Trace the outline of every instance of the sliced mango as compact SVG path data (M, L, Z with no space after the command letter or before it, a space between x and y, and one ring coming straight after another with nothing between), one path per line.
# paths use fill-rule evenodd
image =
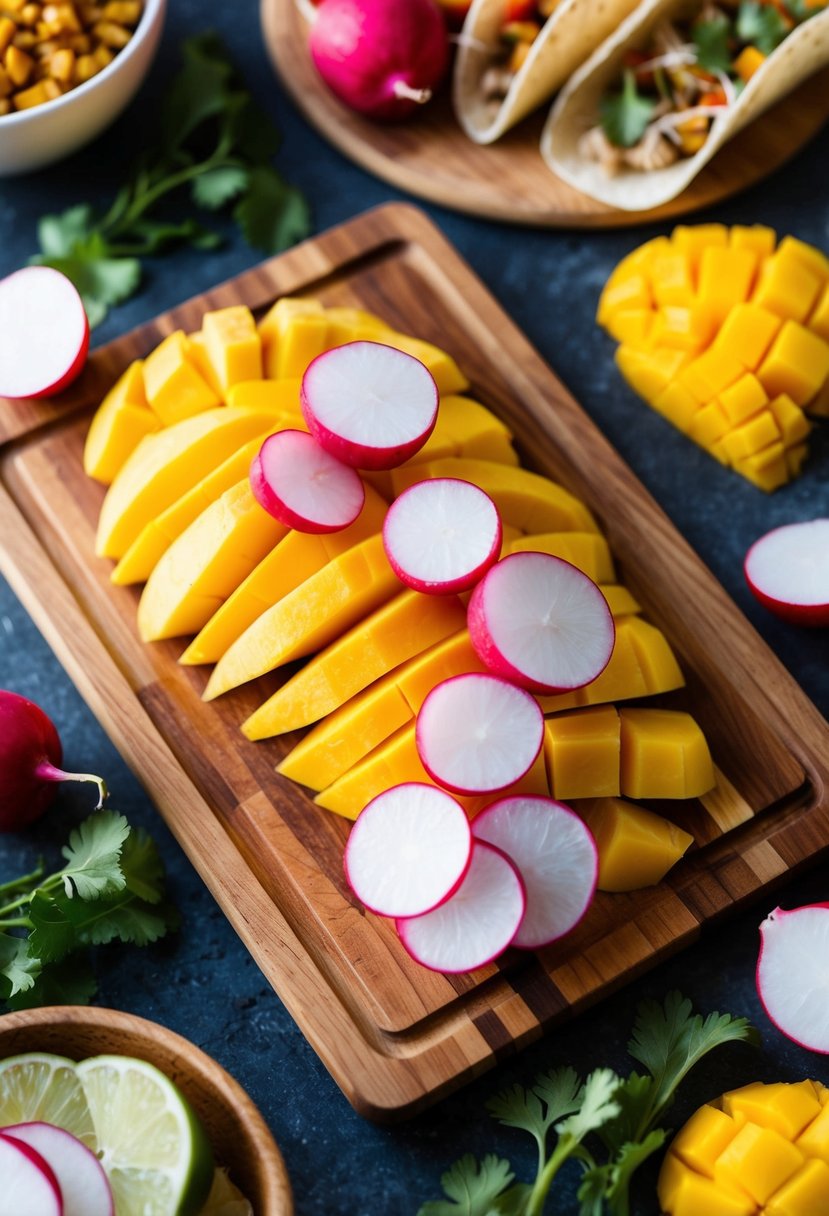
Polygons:
M613 892L630 891L657 884L694 842L690 834L651 810L615 797L608 797L580 803L577 809L593 832L599 855L598 885L601 890Z
M307 429L301 411L300 398L301 378L295 378L276 380L257 379L240 381L230 386L225 397L228 407L271 410L276 414L291 416L291 426Z
M141 359L130 365L106 395L94 415L86 437L83 457L84 469L87 475L107 485L111 484L127 459L145 436L159 429L162 425L158 416L148 408L145 394Z
M379 340L416 358L425 365L432 375L441 395L446 395L462 393L469 388L469 381L453 358L445 351L429 342L391 330L383 333Z
M620 778L621 739L619 714L614 706L603 706L554 716L545 721L544 750L549 786L553 796L558 799L602 798L620 794Z
M641 613L641 607L639 603L627 587L617 584L600 583L599 588L603 595L614 618Z
M609 546L606 540L598 531L585 532L570 531L518 537L507 545L507 552L536 551L559 557L573 564L596 583L612 583L615 579L615 571Z
M250 309L243 305L237 305L205 313L202 323L202 330L205 349L216 378L224 394L233 385L241 381L256 380L263 376L262 355L262 342Z
M148 405L157 415L165 427L220 405L221 398L199 372L190 356L190 344L183 331L176 331L163 340L144 360L143 375Z
M684 712L649 708L624 708L620 710L621 726L621 793L632 798L689 798L701 795L714 787L716 780L708 746L702 731L691 715Z
M280 377L279 368L279 356L280 344L290 324L295 318L306 317L317 318L320 328L327 332L327 323L322 303L315 298L293 297L280 297L260 321L257 328L262 344L263 369L266 377L276 379Z

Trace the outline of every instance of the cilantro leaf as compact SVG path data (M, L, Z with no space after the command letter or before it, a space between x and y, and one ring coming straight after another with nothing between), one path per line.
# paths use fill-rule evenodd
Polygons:
M232 66L225 54L220 40L211 32L187 39L182 48L182 66L170 89L162 109L161 122L165 150L169 154L180 148L205 121L223 114L227 104L227 96L233 74Z
M585 1171L577 1193L577 1197L580 1203L579 1216L603 1216L605 1209L605 1198L610 1181L611 1166L606 1164L601 1166L593 1166Z
M639 142L653 117L657 103L640 95L637 89L634 73L629 69L624 71L622 91L605 94L600 101L600 121L603 131L611 143L620 147L633 147Z
M736 31L740 40L748 45L753 45L764 55L770 55L790 32L790 28L781 14L772 4L760 3L755 0L742 0L737 14Z
M487 1154L479 1165L476 1159L469 1153L455 1162L441 1178L442 1189L450 1202L442 1200L427 1202L420 1207L417 1216L490 1216L496 1210L493 1206L514 1178L509 1163L493 1154Z
M164 883L164 867L156 845L149 834L140 829L132 829L124 843L120 859L120 867L125 879L127 889L141 899L152 904L158 903L163 897Z
M614 1097L619 1084L619 1078L612 1070L604 1068L596 1070L588 1076L578 1095L579 1101L578 1109L555 1128L562 1140L566 1137L579 1143L589 1132L599 1129L610 1119L619 1114L620 1108Z
M11 1009L17 1010L50 1005L87 1005L97 991L97 984L87 963L74 958L46 968L36 976L34 983L30 988L8 999L7 1003Z
M55 258L67 257L71 254L76 244L89 238L92 228L93 214L91 206L87 204L81 204L68 209L60 215L45 215L38 222L38 239L44 256Z
M734 60L729 45L732 32L730 19L723 13L715 12L711 17L695 22L692 27L692 38L697 54L698 65L711 73L730 71Z
M608 1182L605 1195L610 1216L629 1216L629 1187L633 1174L644 1162L664 1145L667 1134L663 1129L654 1129L642 1141L623 1145L610 1168Z
M196 178L192 189L194 201L200 206L209 210L217 210L236 197L249 186L249 170L241 166L227 164L208 171Z
M267 166L258 166L249 173L248 188L234 210L233 214L249 244L269 254L277 253L306 237L310 231L310 214L307 202L298 190L286 184L276 171Z
M18 993L27 991L32 988L41 969L41 963L38 958L30 956L26 939L0 933L0 992L7 1000Z
M617 1088L614 1098L620 1108L618 1116L600 1129L599 1134L602 1141L611 1152L618 1152L627 1141L637 1140L649 1123L652 1107L652 1101L655 1085L653 1077L632 1072Z
M126 881L119 864L124 843L130 832L130 825L124 816L114 811L101 811L84 820L70 835L68 845L63 847L62 854L68 863L62 872L64 890L69 898L76 894L83 900L97 899L102 894L124 889Z

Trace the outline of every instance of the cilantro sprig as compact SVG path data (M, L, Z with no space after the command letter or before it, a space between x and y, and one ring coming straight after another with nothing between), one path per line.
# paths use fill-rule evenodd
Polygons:
M158 145L145 151L104 215L83 203L60 214L43 216L37 229L41 252L30 260L57 268L73 280L83 299L91 326L101 323L110 308L134 294L140 286L143 258L158 255L177 245L212 250L223 238L192 216L193 207L212 213L233 204L233 215L248 243L268 254L277 253L305 237L310 231L310 210L300 191L288 184L270 163L280 144L279 133L242 83L220 40L206 33L184 42L182 66L171 87L160 113ZM182 216L171 219L166 205L172 197L184 203Z
M641 139L656 110L656 102L638 92L634 71L626 69L623 74L623 84L621 92L612 92L603 96L600 103L600 122L605 134L610 142L618 147L634 147Z
M46 877L42 860L34 871L0 885L0 998L11 1008L24 1008L49 1003L86 1004L95 993L95 981L78 952L114 941L143 946L159 939L178 924L178 914L164 898L164 868L154 842L144 831L133 829L123 815L106 809L92 815L73 830L62 853L66 865Z
M517 1084L488 1101L487 1110L501 1125L526 1131L535 1140L538 1152L536 1176L532 1183L517 1182L509 1162L491 1152L479 1163L470 1153L461 1158L440 1179L446 1199L423 1203L417 1216L541 1216L555 1179L566 1160L575 1159L583 1172L578 1194L579 1216L630 1216L630 1183L636 1169L663 1146L669 1132L658 1125L688 1072L710 1051L727 1042L758 1042L757 1033L747 1020L716 1012L704 1017L693 1013L690 1001L673 991L661 1005L649 1001L640 1005L628 1051L647 1070L643 1075L633 1071L625 1080L609 1069L597 1069L582 1083L572 1068L564 1067L539 1076L528 1090Z

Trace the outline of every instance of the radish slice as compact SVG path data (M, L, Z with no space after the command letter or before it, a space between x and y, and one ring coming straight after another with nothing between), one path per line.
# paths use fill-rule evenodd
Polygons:
M31 1147L43 1158L52 1171L62 1194L64 1216L113 1216L114 1210L113 1196L106 1174L94 1153L72 1134L59 1127L43 1122L32 1122L4 1128L2 1134Z
M473 846L471 863L467 874L457 891L442 905L425 915L397 920L396 927L404 947L413 958L427 968L449 974L475 970L493 961L510 945L525 913L526 899L521 877L509 859L499 849L477 841Z
M543 742L544 720L539 704L528 692L498 677L480 673L469 673L448 678L435 686L423 702L416 721L416 745L422 763L433 780L456 793L476 794L500 791L513 784L526 774L537 757Z
M42 1156L27 1144L0 1133L0 1216L63 1216L64 1210L60 1189L54 1174Z
M488 494L470 482L452 478L438 478L417 483L406 490L393 502L387 513L383 529L383 541L389 562L400 580L416 590L429 594L455 593L472 587L498 558L502 540L501 520L497 508Z
M475 588L468 606L468 622L471 641L481 660L497 674L531 690L544 693L562 692L581 687L598 678L610 659L615 640L615 630L611 611L599 587L576 567L560 558L533 551L520 551L507 556L493 566Z
M273 517L295 530L307 533L323 533L341 530L353 523L361 512L365 499L364 484L357 473L328 452L307 432L287 428L268 436L251 464L250 475L251 489L258 503Z
M829 954L829 904L813 904L790 910L776 908L760 925L761 945L756 972L757 990L766 1013L781 1032L806 1049L829 1055L829 1002L827 1002L824 961Z
M757 540L748 551L744 564L745 577L751 590L760 603L780 618L800 625L817 626L829 624L829 519L817 519L776 528Z
M345 852L345 871L349 885L368 910L390 917L416 916L431 910L448 898L460 884L470 863L472 844L471 830L464 810L448 793L423 783L402 783L373 798L359 815L350 834Z
M85 363L89 342L89 325L80 295L67 277L51 267L31 266L16 272L0 281L0 395L11 398L40 397L59 392L79 374Z
M383 344L369 341L355 341L330 350L316 357L306 370L301 387L302 411L311 433L326 450L348 465L369 470L385 470L405 462L426 442L436 422L438 406L438 389L430 372L417 358Z
M595 892L598 873L598 854L593 836L582 820L567 805L539 796L512 796L491 804L475 818L472 835L503 850L517 868L525 885L527 897L526 914L512 944L528 949L537 949L561 938L577 925L591 904Z

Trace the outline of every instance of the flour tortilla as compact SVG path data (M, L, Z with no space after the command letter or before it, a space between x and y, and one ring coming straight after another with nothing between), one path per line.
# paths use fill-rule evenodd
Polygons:
M548 116L540 141L543 159L558 177L590 197L626 211L649 210L678 196L727 140L829 61L829 7L796 27L751 78L735 103L714 120L702 149L692 157L681 159L663 169L646 172L625 168L612 178L597 164L578 154L579 137L598 123L600 100L607 90L618 87L626 51L645 47L652 31L665 20L682 20L702 9L703 0L645 0L579 69L561 93Z
M493 142L532 111L548 101L603 40L608 37L637 5L638 0L561 0L536 37L526 61L512 81L509 91L493 118L481 90L481 78L492 62L504 16L505 0L473 0L461 33L453 74L453 103L457 119L468 136L480 145Z

